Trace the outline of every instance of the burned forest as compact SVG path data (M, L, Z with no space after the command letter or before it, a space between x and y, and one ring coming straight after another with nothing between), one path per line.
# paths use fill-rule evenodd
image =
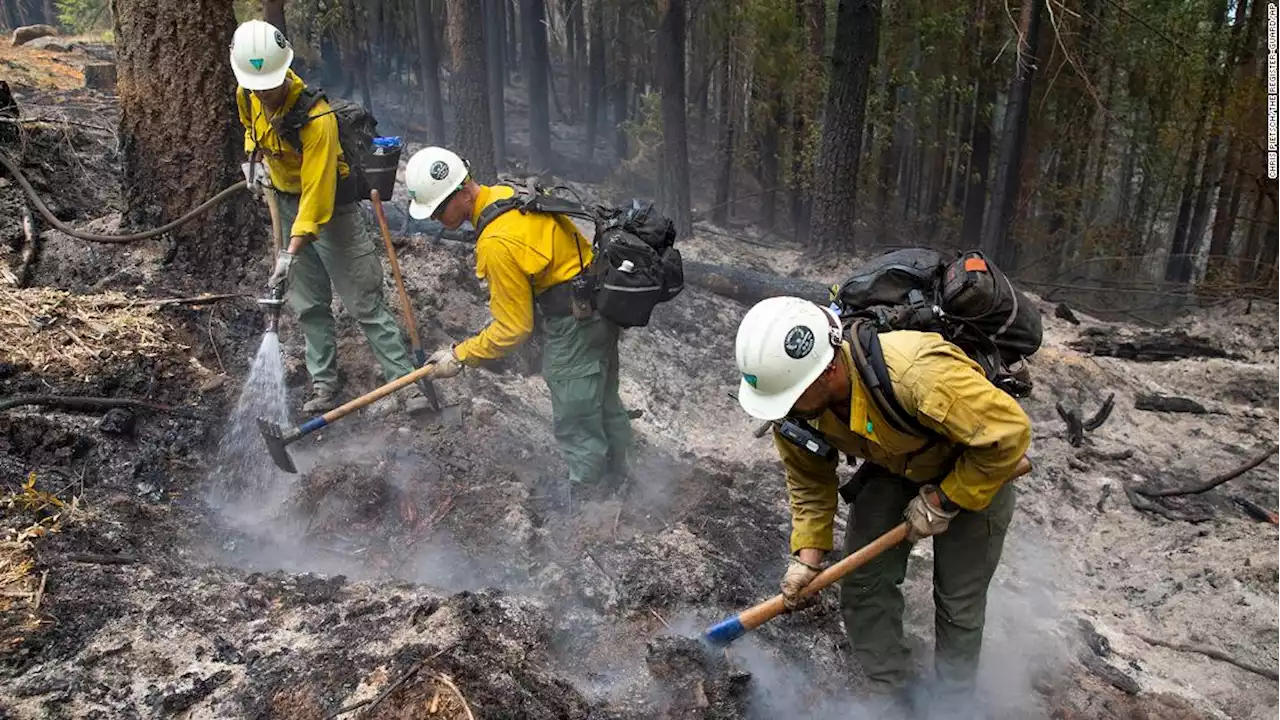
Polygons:
M525 719L1262 719L1280 714L1280 329L1276 152L1277 4L1271 0L981 0L939 3L842 0L0 0L0 718Z

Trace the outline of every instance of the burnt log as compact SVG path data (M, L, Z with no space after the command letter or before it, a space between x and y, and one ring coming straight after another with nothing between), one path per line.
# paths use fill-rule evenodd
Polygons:
M1160 412L1179 413L1202 414L1208 413L1206 408L1199 403L1188 398L1173 396L1167 396L1156 393L1140 393L1135 394L1135 408L1139 410Z
M1070 348L1091 355L1113 357L1138 361L1166 361L1193 358L1216 358L1241 359L1239 355L1228 352L1207 338L1190 335L1183 330L1165 331L1132 331L1119 328L1092 327L1083 330L1078 338L1067 343Z
M752 305L766 298L781 296L798 296L823 305L828 303L829 286L815 281L783 277L729 266L687 261L683 262L685 282L747 305Z

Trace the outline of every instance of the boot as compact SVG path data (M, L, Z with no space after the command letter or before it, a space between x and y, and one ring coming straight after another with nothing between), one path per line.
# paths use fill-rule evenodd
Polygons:
M310 414L320 414L336 408L339 404L337 399L338 395L336 390L327 386L315 387L311 398L305 402L302 408L302 412Z

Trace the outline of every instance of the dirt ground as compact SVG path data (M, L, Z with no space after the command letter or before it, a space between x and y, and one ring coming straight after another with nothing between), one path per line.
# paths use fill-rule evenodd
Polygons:
M779 462L730 394L737 386L731 345L745 306L691 286L623 340L623 399L638 412L636 472L615 494L570 495L550 431L548 394L536 374L536 349L437 385L445 401L461 408L461 424L440 425L396 414L352 416L290 447L300 474L274 471L262 447L238 447L255 469L252 484L218 476L220 447L260 338L261 318L250 299L151 308L144 317L165 330L163 352L127 352L112 327L81 333L75 373L15 351L38 341L52 354L73 343L38 335L85 322L59 302L19 310L0 353L0 396L41 393L143 398L184 411L105 414L30 406L0 411L0 718L679 718L874 717L842 629L834 591L812 610L771 622L718 657L696 657L677 641L775 592L785 561L789 524ZM1132 507L1127 487L1185 487L1231 469L1277 440L1277 320L1274 306L1231 306L1189 314L1177 326L1226 355L1159 362L1097 357L1071 346L1097 328L1141 332L1086 317L1070 325L1043 302L1047 342L1032 361L1036 390L1024 405L1034 422L1033 473L1019 481L1019 507L990 596L980 707L965 709L960 718L1271 718L1277 715L1277 528L1244 515L1235 498L1276 508L1275 456L1256 469L1203 495L1157 500L1159 513ZM428 350L478 330L489 316L467 247L416 236L400 244L400 260ZM111 140L91 128L32 126L23 160L75 222L118 213ZM85 293L164 297L164 242L107 249L45 231L33 284ZM779 239L702 225L686 256L823 281L837 280L850 264L807 256ZM906 583L908 632L921 673L929 671L932 640L931 546L917 545ZM340 356L351 396L379 383L376 365L351 317L339 314ZM294 417L306 391L299 332L286 316L281 334ZM1071 447L1056 403L1091 414L1114 392L1110 420ZM0 180L0 242L11 248L21 237L17 189ZM1201 403L1202 415L1136 410L1141 391L1181 396ZM91 198L63 189L76 172L95 177ZM18 102L37 107L47 90L18 87Z

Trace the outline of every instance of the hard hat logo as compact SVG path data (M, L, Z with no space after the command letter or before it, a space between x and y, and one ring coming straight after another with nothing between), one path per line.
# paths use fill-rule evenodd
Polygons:
M743 377L744 381L753 388L757 387L758 379L755 375L751 374L744 374Z
M443 180L449 175L449 169L447 164L443 161L436 161L431 166L429 170L430 177L435 180Z
M286 47L286 40L282 32L276 30L274 34L274 39L277 45L282 49Z
M264 64L264 59L258 58L250 59L250 63L254 68L256 70L261 70Z
M815 337L811 329L804 326L794 326L785 337L784 348L786 353L790 358L799 359L808 356L814 347Z

